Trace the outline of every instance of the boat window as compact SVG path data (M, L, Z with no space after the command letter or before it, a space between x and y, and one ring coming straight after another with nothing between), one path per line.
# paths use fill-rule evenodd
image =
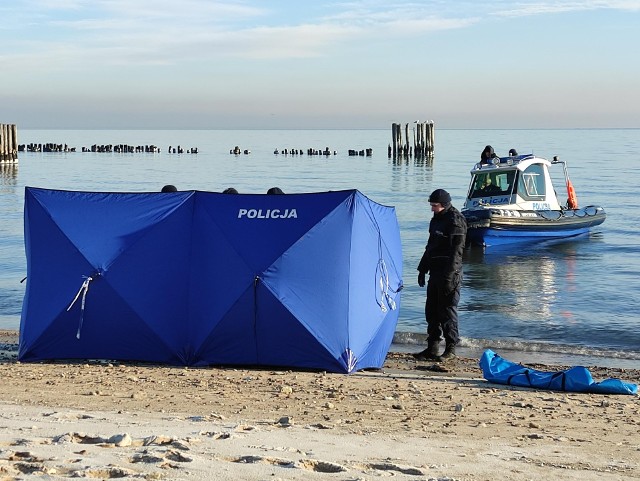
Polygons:
M515 170L505 171L483 172L475 174L471 183L470 194L469 198L476 198L500 195L511 194L515 176Z
M543 166L539 164L533 164L523 171L519 177L518 184L518 193L524 200L538 200L544 198L546 194L544 171Z

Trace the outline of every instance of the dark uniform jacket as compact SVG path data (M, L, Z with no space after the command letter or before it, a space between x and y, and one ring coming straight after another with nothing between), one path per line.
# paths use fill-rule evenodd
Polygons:
M446 288L452 289L459 279L462 268L462 258L466 240L466 221L463 215L451 205L444 210L432 217L429 227L429 238L423 255L418 266L418 271L423 274L430 273L431 277L441 279Z

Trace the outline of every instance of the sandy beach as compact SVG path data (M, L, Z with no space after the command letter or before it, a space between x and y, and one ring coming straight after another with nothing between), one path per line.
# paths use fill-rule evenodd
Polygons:
M640 480L640 400L638 396L581 394L530 390L486 383L475 359L462 358L443 364L417 363L407 353L390 353L383 369L347 375L317 372L235 367L191 368L100 361L78 362L21 363L16 360L18 336L16 331L0 331L0 406L0 480L87 478L91 479L198 480L370 480L390 477L399 480ZM639 384L640 370L590 367L595 381L614 377Z

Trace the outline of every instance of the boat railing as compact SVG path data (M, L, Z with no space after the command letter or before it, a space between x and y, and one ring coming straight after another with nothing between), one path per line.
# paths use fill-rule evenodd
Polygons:
M522 155L502 157L496 157L489 159L487 163L479 162L474 166L474 170L480 170L484 168L494 167L498 167L511 166L516 165L525 160L531 159L535 157L534 154L522 154Z

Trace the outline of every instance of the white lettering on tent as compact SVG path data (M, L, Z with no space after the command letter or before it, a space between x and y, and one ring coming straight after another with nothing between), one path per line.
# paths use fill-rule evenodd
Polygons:
M290 209L267 209L263 211L263 209L239 209L238 214L238 218L259 219L284 219L297 218L297 210L294 208Z

